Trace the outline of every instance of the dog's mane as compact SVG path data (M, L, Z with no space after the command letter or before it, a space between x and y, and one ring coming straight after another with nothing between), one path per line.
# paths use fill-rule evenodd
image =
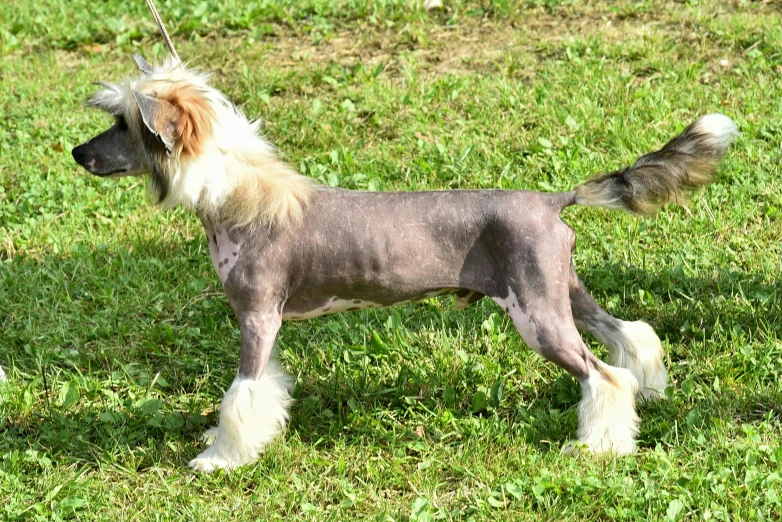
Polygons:
M181 204L194 209L202 216L226 226L284 226L299 221L314 189L313 180L297 172L279 158L276 149L260 135L260 120L251 121L219 91L209 84L209 76L169 58L164 63L138 79L120 84L101 83L103 88L88 100L88 105L99 107L117 117L124 117L131 129L139 134L153 167L150 191L160 204L169 207ZM175 147L168 153L145 126L133 95L134 91L167 101L178 109L180 117L177 122Z

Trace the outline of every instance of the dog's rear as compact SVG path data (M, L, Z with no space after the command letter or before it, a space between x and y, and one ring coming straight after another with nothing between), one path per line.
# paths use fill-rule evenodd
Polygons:
M733 120L721 114L709 114L698 119L659 150L640 157L632 166L593 178L578 186L567 196L565 206L575 204L625 210L631 213L648 216L668 202L683 203L692 192L712 182L718 165L738 132ZM667 383L667 374L662 360L664 353L661 342L652 327L642 321L624 321L613 317L602 309L587 292L575 271L571 268L569 290L571 310L578 329L589 332L609 348L609 363L615 367L628 369L638 381L638 395L645 399L663 398ZM579 432L580 441L588 441L591 434ZM585 421L582 426L595 425Z

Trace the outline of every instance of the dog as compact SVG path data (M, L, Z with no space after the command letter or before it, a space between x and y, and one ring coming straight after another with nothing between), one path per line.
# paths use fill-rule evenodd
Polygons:
M259 133L260 122L250 120L219 91L210 85L208 76L171 57L155 68L136 54L140 77L120 84L105 83L86 103L116 117L112 127L71 151L76 162L91 173L103 177L149 175L151 197L164 207L184 206L195 211L203 224L213 264L242 330L238 374L222 399L218 426L206 432L208 447L188 464L203 472L249 465L286 426L292 383L271 355L281 321L307 319L338 312L391 306L452 293L462 308L488 296L507 313L528 347L571 374L580 383L582 397L577 407L577 442L565 444L562 451L626 454L635 452L639 422L635 400L663 398L668 381L660 339L647 323L613 318L588 294L570 261L576 234L559 216L570 205L588 205L649 215L668 202L683 202L694 189L707 185L738 130L730 118L717 113L701 117L659 150L640 157L632 166L590 179L565 193L544 193L516 190L459 190L420 192L361 192L318 186L279 159L275 150ZM589 332L609 349L609 364L597 359L583 342L578 330Z

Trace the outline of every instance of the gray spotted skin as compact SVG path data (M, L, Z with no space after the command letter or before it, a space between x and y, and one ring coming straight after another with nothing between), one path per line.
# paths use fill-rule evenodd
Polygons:
M241 246L233 241L231 237L225 229L212 223L207 219L202 217L201 220L207 236L211 260L221 282L225 283L226 279L236 263L241 249Z
M229 247L238 254L226 273L222 254L212 258L231 304L242 326L242 353L239 374L250 378L263 374L280 321L302 319L348 310L397 305L437 295L456 294L459 304L465 305L487 296L499 303L513 320L528 345L582 380L597 362L579 336L570 313L568 289L570 258L575 238L573 231L559 217L560 210L573 202L573 193L549 194L521 191L456 191L400 193L371 193L322 188L317 191L299 224L283 230L249 233L247 229L224 229L218 224L204 223L211 249ZM222 230L226 237L221 241L217 231Z

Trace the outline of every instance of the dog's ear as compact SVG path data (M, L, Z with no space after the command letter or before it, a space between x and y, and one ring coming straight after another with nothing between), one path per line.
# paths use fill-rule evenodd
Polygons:
M134 54L133 57L136 64L139 69L142 73L147 75L153 73L153 68L142 56L138 54Z
M144 94L133 89L132 93L136 102L145 125L151 132L160 138L166 149L169 154L173 151L178 135L178 131L181 115L179 109L171 103L165 100Z

